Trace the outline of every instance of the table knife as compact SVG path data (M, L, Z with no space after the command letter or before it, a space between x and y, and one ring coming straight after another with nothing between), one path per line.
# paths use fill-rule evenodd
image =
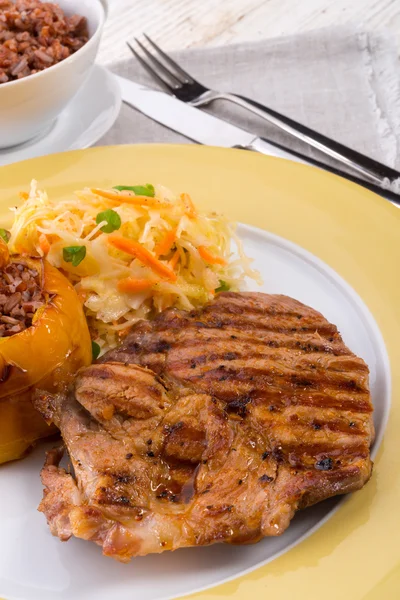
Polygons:
M187 104L161 91L149 88L120 76L116 76L121 88L123 102L170 129L196 142L204 145L251 150L265 155L277 157L317 167L347 179L364 187L378 194L400 206L400 194L382 188L334 167L330 166L264 138L259 137L228 122Z

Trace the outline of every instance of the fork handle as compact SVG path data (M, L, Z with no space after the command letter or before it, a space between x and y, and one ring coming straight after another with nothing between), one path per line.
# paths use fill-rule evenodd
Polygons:
M376 184L381 185L385 183L385 179L389 179L389 184L400 177L400 172L358 152L283 115L257 102L245 97L236 94L215 92L209 98L209 102L215 99L223 99L234 103L250 111L284 131L326 154L351 168L371 180Z

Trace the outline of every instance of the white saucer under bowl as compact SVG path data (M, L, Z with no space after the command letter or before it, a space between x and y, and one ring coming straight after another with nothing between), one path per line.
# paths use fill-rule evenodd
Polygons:
M112 73L101 66L95 65L90 76L85 84L49 129L36 138L20 145L0 150L0 166L39 156L70 150L87 148L95 143L111 128L118 116L121 106L121 93L118 83Z

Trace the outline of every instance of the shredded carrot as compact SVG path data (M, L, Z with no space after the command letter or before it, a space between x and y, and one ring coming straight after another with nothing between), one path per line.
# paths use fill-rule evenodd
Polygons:
M152 269L155 272L161 276L169 279L173 281L177 279L176 274L167 266L159 260L149 251L137 242L118 235L110 235L108 238L109 243L116 248L136 258L141 262Z
M225 265L227 264L227 261L221 257L213 255L213 254L209 252L205 246L199 246L198 249L201 258L210 264L214 264Z
M180 257L180 251L177 249L171 259L168 264L171 269L175 269Z
M164 237L155 247L154 252L157 257L165 255L170 251L176 239L177 227L168 231Z
M133 293L145 291L151 289L158 281L144 280L132 278L123 278L118 283L118 291L125 293Z
M92 188L91 192L101 197L118 203L119 204L123 203L127 203L139 206L143 206L154 207L158 208L167 207L166 208L171 206L170 202L159 200L161 199L146 196L134 195L130 193L118 192L103 190L96 188Z
M39 237L39 246L45 256L47 255L50 250L51 246L45 234L42 233Z
M185 206L187 216L190 218L196 218L197 216L197 212L193 202L189 194L185 193L181 193L180 197L183 202Z
M29 194L25 192L20 191L19 195L22 200L27 200L29 198Z

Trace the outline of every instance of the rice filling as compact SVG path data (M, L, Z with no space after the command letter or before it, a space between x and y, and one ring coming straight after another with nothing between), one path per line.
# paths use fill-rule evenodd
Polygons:
M0 274L0 337L7 337L21 332L31 326L36 311L45 304L45 299L44 292L41 286L40 275L37 269L31 267L21 262L10 262Z

